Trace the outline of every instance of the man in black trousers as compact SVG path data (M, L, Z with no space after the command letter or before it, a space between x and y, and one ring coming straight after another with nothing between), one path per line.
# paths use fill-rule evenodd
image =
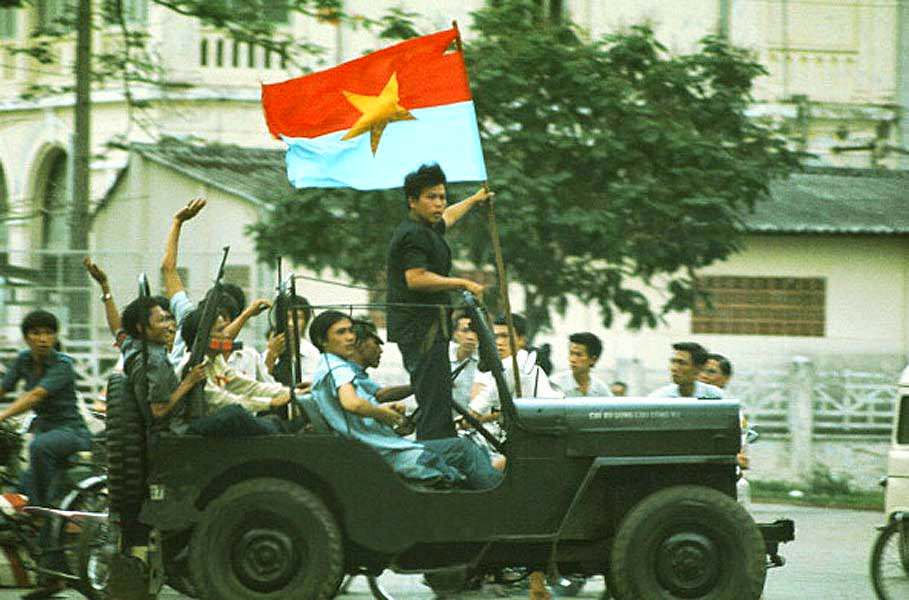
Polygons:
M416 432L418 441L451 437L456 435L451 413L451 374L448 354L449 292L465 290L481 298L483 285L466 279L449 276L452 264L451 251L444 237L445 232L477 204L494 195L484 188L457 204L447 206L445 174L437 164L423 166L405 177L404 187L409 214L395 230L387 253L388 299L388 338L398 344L406 368L409 373L419 409Z

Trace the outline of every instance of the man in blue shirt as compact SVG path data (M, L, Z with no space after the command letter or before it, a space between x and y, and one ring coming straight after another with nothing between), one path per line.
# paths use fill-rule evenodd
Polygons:
M338 311L327 311L316 317L310 328L312 341L322 354L319 365L314 373L312 393L321 413L332 429L342 436L371 446L404 478L420 481L444 481L454 484L463 484L475 490L496 487L503 475L492 467L488 453L471 442L458 437L416 442L395 435L393 427L401 425L404 419L401 405L380 404L368 391L380 389L368 377L362 368L348 361L355 349L356 337L351 319Z
M31 505L51 507L51 483L70 455L91 448L90 435L77 406L73 362L70 357L55 350L59 325L55 316L45 310L36 310L26 315L21 327L28 349L21 352L4 377L2 383L2 395L14 391L20 380L25 380L25 391L0 414L0 422L30 410L36 413L34 424L35 437L30 446L30 473L28 490Z
M75 385L75 375L72 358L55 350L59 326L55 315L43 310L35 310L27 315L20 326L28 349L21 352L6 373L2 382L2 395L13 392L21 379L25 381L24 392L0 413L0 422L30 410L35 412L34 438L29 448L30 467L23 477L23 484L31 505L51 508L55 491L52 487L61 471L65 468L68 457L77 452L90 449L91 437L78 409ZM42 577L39 581L39 588L26 597L46 597L63 588L62 579ZM58 551L45 554L41 566L46 569L65 570L66 566L62 553ZM43 548L49 548L51 528L49 519L40 530L39 545Z

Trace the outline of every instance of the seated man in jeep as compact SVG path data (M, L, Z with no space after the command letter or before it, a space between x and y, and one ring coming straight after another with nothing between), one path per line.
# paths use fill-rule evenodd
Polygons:
M154 297L140 297L128 304L123 311L121 320L123 328L127 335L121 346L124 363L124 370L135 398L139 399L141 410L150 422L153 433L169 429L182 432L178 421L168 418L182 403L184 398L205 376L204 367L200 365L189 371L180 381L168 359L168 348L173 342L175 326L174 320L169 311L167 298Z
M299 429L302 424L285 424L276 418L260 417L255 414L286 406L291 398L291 390L282 384L257 381L238 372L229 366L225 357L224 348L231 343L231 338L224 332L229 323L228 309L224 306L217 317L211 329L209 346L203 366L205 377L204 393L208 416L192 419L185 430L190 433L215 436L256 435L278 433ZM200 306L187 314L182 325L181 334L187 347L192 347L197 335L203 310Z
M502 473L493 468L488 453L468 440L457 438L447 438L415 442L399 437L392 428L403 423L404 418L399 406L382 405L372 397L364 397L362 389L369 386L357 382L357 371L349 360L354 350L356 339L351 319L338 311L325 311L315 318L310 327L312 341L322 354L313 378L313 396L322 415L331 427L342 436L370 445L389 463L399 475L411 480L427 482L442 481L475 489L486 489L494 487L501 481Z
M384 343L372 323L364 320L355 319L352 321L355 338L354 347L348 360L354 369L356 374L355 386L359 395L370 399L374 399L381 404L401 401L413 394L413 389L412 385L390 386L382 386L371 378L366 371L370 368L378 368L383 352ZM395 409L400 412L401 407Z

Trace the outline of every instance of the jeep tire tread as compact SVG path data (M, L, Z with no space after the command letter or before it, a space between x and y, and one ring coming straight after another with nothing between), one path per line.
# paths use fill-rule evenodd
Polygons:
M108 399L106 419L106 447L108 463L108 488L111 512L124 516L134 516L138 514L146 495L146 431L142 416L132 394L127 390L128 382L126 377L121 374L115 374L108 379Z
M200 597L206 600L283 600L287 598L305 598L315 600L325 600L333 598L344 572L344 556L342 535L333 515L317 495L295 483L274 478L257 478L234 485L208 505L193 532L190 547L190 570Z
M673 600L682 598L704 600L757 600L761 596L766 575L765 545L759 529L749 514L733 499L713 489L687 485L667 488L649 495L629 511L619 526L610 558L610 585L613 596L619 600Z

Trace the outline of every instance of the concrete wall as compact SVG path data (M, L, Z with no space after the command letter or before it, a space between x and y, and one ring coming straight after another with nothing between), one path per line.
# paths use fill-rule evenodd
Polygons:
M828 468L833 475L847 479L854 489L871 490L877 489L879 479L887 474L887 456L890 446L890 441L879 437L858 437L854 436L828 437L815 437L813 444L814 452L814 463ZM787 481L792 483L794 488L804 486L805 482L793 467L792 462L793 445L790 439L779 436L763 436L750 447L751 469L745 474L750 481Z

